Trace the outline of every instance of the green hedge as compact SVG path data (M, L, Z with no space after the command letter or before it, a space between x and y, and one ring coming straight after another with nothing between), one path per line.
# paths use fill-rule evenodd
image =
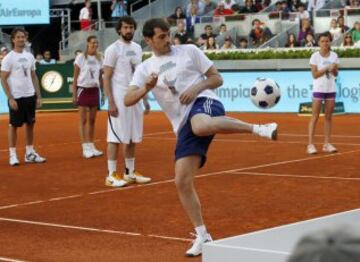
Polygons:
M206 55L212 60L245 60L268 59L294 59L309 58L314 51L314 49L297 49L293 50L289 49L258 49L260 50L248 51L241 51L237 50L231 51L226 51L206 52ZM343 49L337 48L339 49L333 49L339 56L341 58L351 58L360 57L360 48L351 48ZM143 57L144 60L150 57L152 53L146 53Z

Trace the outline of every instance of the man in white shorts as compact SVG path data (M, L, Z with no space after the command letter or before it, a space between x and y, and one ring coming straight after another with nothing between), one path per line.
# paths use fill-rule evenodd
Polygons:
M115 187L121 187L133 183L149 183L151 179L143 176L135 170L135 146L142 141L143 133L143 109L140 102L130 107L125 107L124 102L124 97L126 94L136 66L142 62L142 51L140 46L132 41L133 36L136 29L136 22L132 17L126 16L120 18L116 28L117 33L120 35L120 39L115 42L106 49L104 61L104 89L109 101L109 111L107 136L108 146L107 152L108 156L108 175L105 181L105 185ZM125 161L125 171L122 176L117 173L117 168L118 148L119 144L123 144L123 153ZM144 97L145 114L150 110L149 102Z
M196 256L201 255L204 243L212 240L206 229L202 216L200 201L194 186L194 176L198 174L201 167L205 164L207 152L212 140L217 133L229 134L234 133L250 133L273 140L277 139L277 124L255 125L225 116L225 110L218 97L213 90L222 85L222 78L211 61L195 45L187 45L171 46L170 34L170 27L164 19L153 18L145 22L143 29L143 35L147 44L152 48L154 55L142 63L137 67L127 95L125 99L125 105L130 106L136 103L151 91L170 121L177 138L175 154L175 182L180 200L196 231L196 237L191 248L186 252L186 256Z
M35 71L35 59L33 55L25 50L26 33L23 29L15 28L11 34L11 41L14 49L4 57L1 66L1 83L8 98L9 112L9 123L8 137L10 157L8 163L12 166L20 165L16 151L17 129L26 123L25 134L26 146L25 163L42 163L47 160L41 156L33 149L33 144L35 117L35 109L41 107L41 98L38 80Z

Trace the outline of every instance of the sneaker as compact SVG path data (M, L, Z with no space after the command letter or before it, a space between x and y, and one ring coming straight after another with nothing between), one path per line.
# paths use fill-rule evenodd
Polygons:
M98 157L98 156L102 156L103 154L103 152L96 149L97 148L92 148L91 150L93 154L93 156Z
M42 163L46 162L46 159L42 157L37 153L35 151L28 154L25 154L25 163Z
M151 178L147 177L144 176L137 172L134 172L134 174L125 174L123 175L123 179L129 184L136 183L141 184L145 184L151 182Z
M258 134L259 136L267 138L273 140L277 140L277 132L278 124L274 123L270 123L268 124L260 125L259 127Z
M337 150L332 144L328 143L327 143L325 144L324 144L322 149L324 153L325 152L329 153L333 153L337 152Z
M83 149L83 157L87 159L91 158L95 156L93 151L89 149L85 149L84 151Z
M195 235L196 237L194 241L193 239L192 246L189 250L187 250L185 255L188 257L193 257L198 256L202 254L202 248L203 244L207 243L212 241L210 234L206 234L205 236Z
M123 178L116 173L117 172L112 172L112 174L106 177L105 181L105 185L107 186L114 187L122 187L126 185L127 185L127 183L126 181L122 179Z
M16 154L11 154L9 160L10 167L11 166L16 166L20 164L20 163Z
M317 152L317 150L315 146L313 145L315 144L309 144L307 147L307 153L310 154L316 154Z

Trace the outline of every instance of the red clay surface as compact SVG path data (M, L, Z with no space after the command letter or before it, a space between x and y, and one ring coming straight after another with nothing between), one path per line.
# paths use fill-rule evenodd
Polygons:
M155 261L201 261L201 258L187 259L183 254L190 244L192 227L178 200L173 179L173 155L175 140L170 125L162 113L154 112L145 118L145 140L137 149L137 170L153 178L153 183L146 186L131 186L120 189L113 189L103 186L107 172L106 157L84 160L81 155L78 132L78 115L73 113L42 113L37 115L36 140L36 149L48 159L47 163L39 165L26 165L22 163L19 167L8 167L7 134L7 117L0 117L0 257L23 261ZM278 142L271 142L249 135L218 135L209 152L207 164L195 181L202 203L205 221L210 232L217 239L330 214L360 207L360 177L359 173L360 137L356 124L360 121L359 114L334 117L333 141L340 153L331 155L323 153L312 156L305 155L307 140L306 134L308 118L289 114L231 114L231 116L256 123L274 121L280 125ZM98 148L106 150L106 112L101 112L98 117L96 134ZM20 131L18 145L18 155L23 163L24 145L23 130ZM321 119L318 127L317 146L320 151L323 139ZM124 167L120 160L119 171Z

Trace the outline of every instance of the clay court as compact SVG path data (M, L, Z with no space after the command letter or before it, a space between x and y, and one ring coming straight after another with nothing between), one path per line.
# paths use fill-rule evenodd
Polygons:
M153 178L153 183L142 186L130 186L122 188L109 188L104 186L104 179L107 173L105 156L88 160L82 159L78 131L78 115L74 112L64 113L39 113L37 119L35 146L48 159L48 163L37 165L23 163L24 148L23 131L19 132L18 154L22 163L17 167L9 167L8 162L7 137L8 116L0 116L0 171L1 175L0 194L0 261L138 261L155 262L201 261L201 258L189 259L183 256L191 241L190 234L192 227L178 200L174 183L173 156L175 141L170 125L162 113L153 112L145 118L145 140L137 149L137 170ZM358 171L360 167L360 135L356 123L360 122L360 115L344 115L334 117L333 142L340 153L330 154L320 153L312 157L305 153L308 118L290 114L259 114L241 113L230 116L257 123L275 121L279 123L279 138L277 142L271 142L249 135L218 135L210 149L207 163L195 180L202 203L206 224L215 239L227 237L353 209L360 207L360 176ZM104 151L106 147L106 112L101 112L98 117L96 138L98 147ZM316 146L321 150L323 120L321 119L317 129Z

